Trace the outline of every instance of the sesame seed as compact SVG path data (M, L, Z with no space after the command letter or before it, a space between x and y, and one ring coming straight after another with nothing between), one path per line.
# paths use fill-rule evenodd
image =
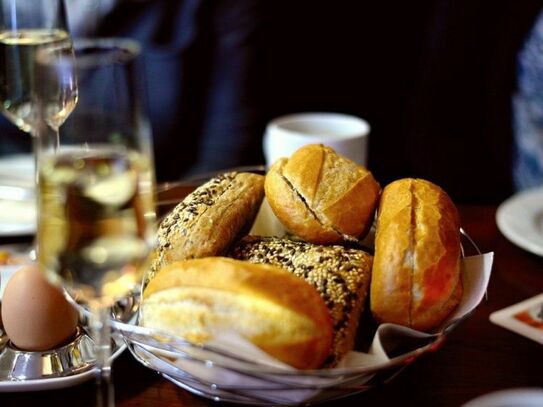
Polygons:
M281 267L304 279L315 287L323 299L330 312L335 329L332 356L327 364L331 366L337 362L346 346L346 333L350 326L356 328L360 314L366 298L369 286L369 275L372 263L372 256L361 250L339 246L321 246L293 240L270 237L260 237L248 236L240 241L233 249L232 256L238 259L258 263L270 264Z
M216 202L219 197L229 189L233 187L233 182L238 173L234 172L230 172L218 176L199 187L190 194L169 213L162 221L159 226L157 233L157 246L155 250L155 257L145 278L144 286L153 278L156 273L164 264L166 256L178 247L183 245L187 246L191 245L190 232L193 226L212 205ZM170 242L173 240L178 241L177 247L172 247ZM187 257L191 257L190 253Z

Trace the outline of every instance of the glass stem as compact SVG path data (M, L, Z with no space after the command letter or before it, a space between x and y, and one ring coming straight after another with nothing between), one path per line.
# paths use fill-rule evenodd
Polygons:
M93 339L95 344L96 372L97 390L97 406L102 407L112 407L115 405L114 398L114 391L111 374L111 363L110 359L111 353L111 328L109 322L109 307L105 306L99 301L94 301L91 305L91 312L92 316L90 321Z
M40 158L39 154L41 150L39 143L41 142L35 129L30 131L30 135L32 140L32 150L34 162L34 178L35 192L36 222L37 220L37 212L39 209L39 186L40 164ZM33 261L38 261L38 225L36 225L36 230L31 247L28 253L29 258ZM53 131L55 135L55 143L54 147L55 153L60 148L60 142L59 127L49 128L49 130Z
M35 189L34 194L36 213L36 223L39 216L37 216L39 205L39 157L38 155L40 150L39 145L39 141L35 131L33 129L30 133L32 144L32 149L34 164L34 183ZM33 261L37 261L38 255L38 226L37 224L33 240L32 245L28 253L29 258Z

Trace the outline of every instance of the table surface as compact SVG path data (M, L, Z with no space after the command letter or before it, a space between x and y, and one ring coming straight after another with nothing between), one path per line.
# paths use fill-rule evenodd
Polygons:
M513 245L499 231L495 223L496 205L459 205L464 229L468 231L483 252L495 251L493 271L488 291L488 300L483 302L472 315L452 332L443 346L435 352L423 356L405 369L390 383L327 405L412 405L457 406L480 395L503 389L525 387L543 387L543 346L489 322L489 316L492 312L521 301L543 292L543 258L531 254ZM126 351L115 361L113 369L117 406L208 406L217 404L190 394L135 361ZM90 406L95 404L95 384L92 381L66 389L23 393L0 393L0 406L42 405L67 405Z

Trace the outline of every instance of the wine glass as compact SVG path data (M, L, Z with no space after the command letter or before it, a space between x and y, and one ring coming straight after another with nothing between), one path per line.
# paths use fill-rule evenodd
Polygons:
M96 348L96 360L100 385L98 395L99 405L113 405L113 389L110 378L110 328L108 322L112 303L139 290L149 253L154 243L155 206L154 201L154 172L150 128L142 105L141 92L141 74L138 61L139 45L128 39L95 39L74 42L73 59L71 52L62 47L39 50L36 57L37 101L36 151L39 155L38 242L38 263L51 281L64 287L73 299L88 306L91 312L91 326ZM77 105L58 133L50 119L49 95L72 85L74 79L78 90Z
M64 0L1 0L0 19L0 109L7 118L20 129L32 135L34 131L35 99L33 90L35 86L34 63L34 58L38 49L51 46L71 48L72 44L67 26ZM52 101L51 97L50 121L57 130L73 109L76 102L76 92L66 88L61 99ZM35 240L28 254L30 258L35 259ZM37 184L37 156L34 154L35 181Z
M67 29L65 8L63 0L1 0L0 27L0 107L3 113L8 119L22 130L32 134L34 117L34 106L32 94L35 83L34 72L34 56L38 49L52 45L59 46L71 47L71 39ZM52 120L58 128L73 109L76 101L72 96L63 99L63 107L55 112L55 116Z

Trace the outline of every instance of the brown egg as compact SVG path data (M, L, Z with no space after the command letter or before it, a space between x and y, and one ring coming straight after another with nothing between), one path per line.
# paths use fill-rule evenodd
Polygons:
M33 351L40 351L53 349L67 341L75 332L78 320L78 313L65 299L60 289L50 284L36 266L22 266L11 278L6 285L2 301L2 319L6 333L14 345L21 349Z

